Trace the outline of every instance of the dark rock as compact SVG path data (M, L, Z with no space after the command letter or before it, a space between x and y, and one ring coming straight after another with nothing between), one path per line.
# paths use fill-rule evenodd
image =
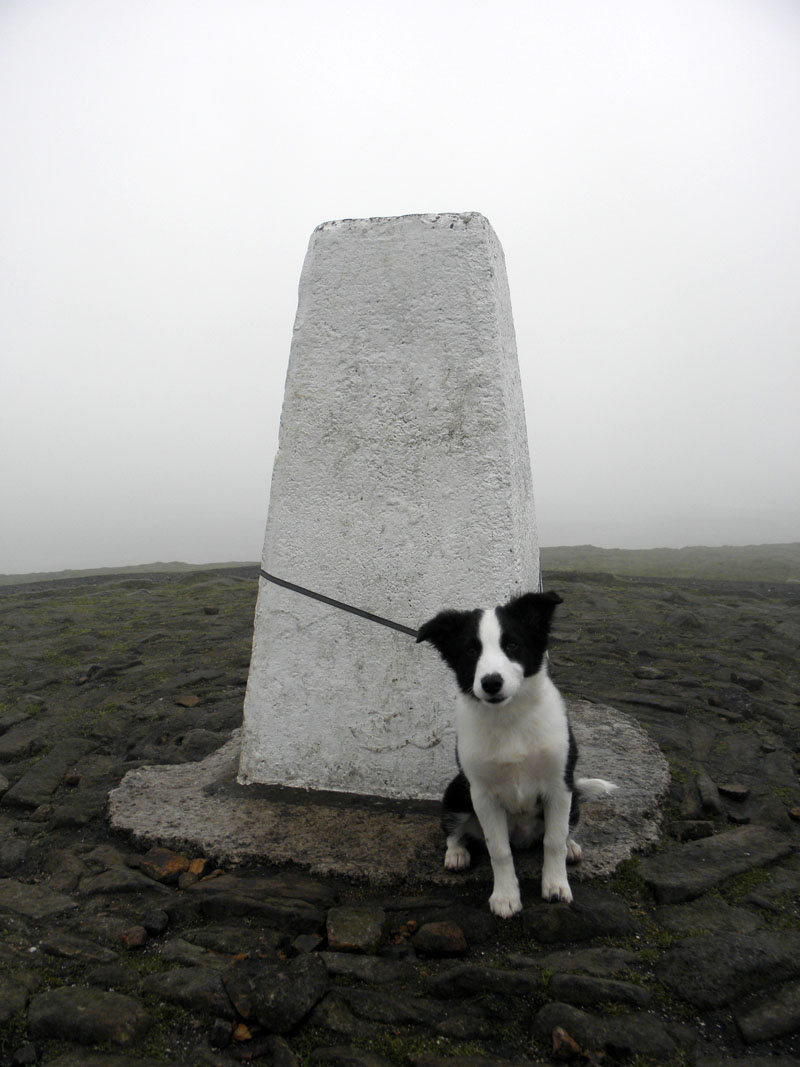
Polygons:
M702 898L680 905L665 905L656 909L654 916L657 923L667 931L683 935L709 933L723 933L734 930L740 933L753 932L763 926L763 920L760 916L745 908L732 906L717 898Z
M18 979L7 976L0 975L0 1026L7 1024L14 1014L24 1008L28 1001L29 991Z
M756 676L734 671L731 674L731 681L735 684L745 689L749 692L756 692L762 689L764 685L764 680Z
M42 886L22 883L13 879L0 879L0 913L7 912L37 920L51 917L77 907L76 902L64 894L59 893Z
M652 998L646 989L634 983L611 979L563 973L552 976L548 986L548 995L555 1000L564 1002L581 1007L591 1007L607 1003L622 1004L637 1008L647 1008Z
M96 965L85 972L85 980L90 984L106 990L134 993L139 990L139 979L136 973L121 963L111 963Z
M440 1020L442 1013L440 1004L425 998L407 995L384 988L379 990L361 989L341 987L337 989L338 995L343 999L356 1017L390 1026L432 1026Z
M46 746L48 742L46 733L38 721L25 721L11 728L0 736L0 763L13 763L41 752Z
M735 1021L744 1039L748 1044L752 1044L786 1036L800 1030L800 982L795 981L771 990L766 998L757 1003L749 1005L735 1012Z
M182 938L173 938L160 947L159 954L163 960L187 967L202 966L220 970L230 963L230 956L217 953Z
M714 824L708 821L692 819L688 819L678 824L676 828L676 836L682 841L689 841L698 840L712 836L714 831Z
M134 950L142 948L147 944L149 937L148 933L145 927L141 925L136 925L125 930L121 935L121 941L124 948L128 950Z
M635 667L632 672L635 677L644 680L662 680L669 676L668 672L660 668L648 665Z
M623 900L610 894L583 886L574 889L574 899L572 904L540 902L522 911L522 927L524 936L531 937L544 944L592 940L599 937L612 937L633 935L640 929L640 924L632 915Z
M2 803L16 805L27 808L35 808L42 804L47 803L63 780L70 767L93 747L90 742L80 739L72 739L62 742L50 749L42 758L35 762L5 794Z
M35 1065L38 1061L38 1053L35 1045L29 1042L14 1052L12 1063L14 1067L28 1067L28 1065Z
M291 948L298 954L305 954L318 951L322 946L324 942L321 936L314 934L301 934L292 941Z
M164 884L176 884L180 874L188 870L190 861L187 857L162 847L154 847L139 859L138 865L143 874L157 882Z
M380 946L386 932L386 913L380 907L365 905L345 905L329 909L327 917L326 928L328 944L332 951L358 952L368 954L374 954Z
M216 920L237 917L260 919L277 929L293 933L316 933L325 927L326 913L303 896L293 898L280 891L281 887L276 880L264 878L234 878L228 875L213 879L200 881L185 892L187 901L195 906L207 918ZM297 888L302 891L304 887L300 883Z
M40 942L39 948L44 954L55 957L80 961L80 962L101 964L110 963L118 959L118 954L112 950L96 944L89 940L66 933L60 932L52 935Z
M459 926L451 922L434 922L423 925L412 938L412 943L416 952L422 955L433 956L462 956L467 953L469 947L463 932Z
M677 1056L679 1047L670 1035L661 1020L647 1013L635 1013L604 1018L590 1014L569 1005L554 1002L546 1005L537 1013L534 1022L534 1030L543 1038L551 1038L554 1030L560 1027L587 1052L603 1052L615 1058L626 1058L634 1056L650 1057L656 1060L666 1060Z
M148 934L152 936L158 936L164 933L167 929L169 925L169 917L165 911L157 909L147 913L142 920L142 925Z
M791 842L782 834L757 826L746 826L708 838L677 845L640 861L639 872L661 903L678 903L692 899L738 874L757 866L772 862L792 852Z
M425 985L431 994L442 999L488 993L503 996L523 996L541 992L543 988L541 973L532 969L524 972L483 966L478 964L464 963L455 966L428 979Z
M217 1017L234 1018L235 1014L224 986L220 972L199 966L188 966L149 976L142 981L142 988L144 992L150 993L195 1012L207 1014Z
M168 893L169 889L138 871L123 867L115 867L95 876L87 876L82 879L79 886L80 893L85 896L104 894L110 894L115 895L129 893Z
M56 1059L48 1061L47 1067L164 1067L164 1061L147 1058L132 1057L125 1055L105 1053L89 1054L82 1050L78 1052L69 1052L63 1053ZM171 1067L183 1067L183 1061L172 1061ZM198 1067L195 1063L190 1067Z
M287 963L273 964L250 960L238 961L224 971L223 978L225 988L238 1013L245 1019L255 1019L271 1033L285 1033L291 1031L313 1008L323 997L328 987L328 975L324 963L315 955L298 956Z
M50 874L48 881L48 887L52 890L68 893L75 889L86 870L84 862L73 852L63 849L59 849L49 853L45 862L45 868Z
M447 922L459 926L470 945L481 945L495 941L498 930L498 921L486 907L475 907L467 905L456 905L424 899L417 904L412 900L398 901L398 906L390 908L394 918L395 914L406 915L411 914L418 927L428 923ZM390 910L387 901L386 910Z
M565 972L579 971L598 977L606 977L637 969L640 963L638 955L633 951L612 947L594 947L590 948L570 948L533 958L516 955L508 956L509 962L515 966L536 967L544 971Z
M720 714L729 715L733 722L751 718L753 713L753 703L748 693L743 688L731 686L720 690L714 695L709 698L709 704L719 710Z
M315 1027L343 1037L352 1037L357 1035L365 1028L365 1024L356 1018L347 1005L340 994L336 992L329 992L314 1008L309 1017L309 1023Z
M311 1063L325 1063L332 1064L336 1067L392 1067L390 1061L374 1053L349 1046L320 1047L314 1050L309 1058Z
M343 976L376 985L380 985L391 982L405 983L413 976L414 970L410 963L348 953L323 952L319 954L330 976Z
M718 788L709 775L702 767L696 771L696 782L700 798L702 809L705 814L715 815L722 814L723 808L719 794Z
M688 937L666 951L656 967L656 974L672 991L698 1008L705 1009L718 1008L766 986L800 976L800 931L758 931L750 934L714 934L697 937Z
M0 873L11 874L24 865L30 847L26 841L15 838L0 839Z
M288 939L287 935L277 930L256 928L244 926L212 926L184 931L184 936L187 941L217 953L230 956L242 955L275 959L278 951L287 945Z
M222 1049L226 1048L230 1045L233 1031L233 1027L230 1021L226 1019L219 1018L215 1019L209 1032L209 1043L212 1048Z
M487 1057L476 1055L458 1055L457 1059L458 1067L538 1067L533 1062L526 1058L521 1057L512 1059ZM428 1054L411 1054L410 1061L415 1067L453 1067L453 1062L456 1057L439 1056Z
M740 802L746 800L750 794L750 788L744 785L736 783L725 783L718 786L719 793L726 798Z
M50 990L33 997L28 1012L28 1022L32 1036L36 1039L61 1039L87 1045L102 1043L129 1045L141 1039L151 1027L152 1019L139 1002L127 995L77 987L64 987Z

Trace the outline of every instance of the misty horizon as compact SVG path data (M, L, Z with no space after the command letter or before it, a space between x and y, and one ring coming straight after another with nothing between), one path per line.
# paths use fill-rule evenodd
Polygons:
M5 150L0 179L0 320L3 416L0 420L0 573L124 566L166 558L194 562L260 558L302 260L313 228L330 219L473 211L486 215L504 248L526 411L539 544L634 548L795 543L800 540L800 458L796 412L800 386L800 144L796 136L800 78L800 7L780 1L724 0L560 5L514 0L490 10L475 0L385 9L354 0L338 11L314 0L285 7L236 2L106 4L102 0L6 1L0 8L0 124Z

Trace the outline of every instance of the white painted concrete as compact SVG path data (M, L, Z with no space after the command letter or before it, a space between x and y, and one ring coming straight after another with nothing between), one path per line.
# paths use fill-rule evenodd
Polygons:
M263 559L264 569L284 579L415 628L443 607L493 606L516 592L537 588L539 569L527 437L503 251L488 221L479 214L446 214L329 222L312 234L302 274L272 485ZM253 653L246 697L240 781L421 798L438 797L454 769L452 680L433 652L408 637L261 580L256 614Z

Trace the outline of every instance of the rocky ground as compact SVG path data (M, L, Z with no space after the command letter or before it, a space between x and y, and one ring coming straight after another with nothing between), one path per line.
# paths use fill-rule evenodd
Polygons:
M255 570L29 585L0 592L0 700L0 1065L39 1063L107 1067L138 1064L327 1063L371 1067L392 1063L433 1067L456 1056L462 1064L558 1062L782 1065L800 1062L800 832L798 669L800 588L788 585L620 580L600 575L551 574L545 583L565 596L552 651L552 674L567 695L613 705L634 715L668 755L672 774L660 849L625 863L611 880L576 882L573 907L536 902L535 886L524 887L528 908L512 921L497 921L487 912L485 885L398 885L389 890L354 881L321 881L293 868L218 870L213 858L142 849L108 831L105 799L127 770L145 764L196 761L220 746L240 722L256 590Z

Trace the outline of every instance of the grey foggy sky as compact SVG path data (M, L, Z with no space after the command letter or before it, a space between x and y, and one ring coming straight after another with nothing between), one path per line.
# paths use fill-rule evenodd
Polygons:
M505 249L523 382L541 543L640 547L800 540L800 452L797 427L800 350L800 10L795 0L574 0L353 2L207 0L5 0L0 5L0 332L2 368L0 571L15 572L180 559L197 562L259 558L300 270L311 230L326 219L443 211L480 211L489 218Z

